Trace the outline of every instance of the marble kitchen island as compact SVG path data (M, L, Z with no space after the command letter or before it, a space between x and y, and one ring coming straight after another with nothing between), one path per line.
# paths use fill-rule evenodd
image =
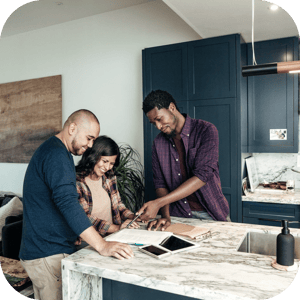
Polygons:
M199 241L200 247L189 251L176 254L161 260L153 258L139 251L137 246L133 246L135 258L120 261L114 258L101 256L90 246L79 251L62 260L63 300L101 299L110 300L122 299L130 300L137 299L148 300L170 299L175 300L184 299L223 300L269 299L279 294L287 288L295 278L297 271L286 272L274 269L271 264L273 258L269 256L236 251L243 237L248 230L265 232L280 233L280 228L266 226L246 224L208 221L202 221L194 219L172 218L172 222L179 222L209 228L212 233L212 237L203 241ZM300 237L300 229L290 229L295 237Z

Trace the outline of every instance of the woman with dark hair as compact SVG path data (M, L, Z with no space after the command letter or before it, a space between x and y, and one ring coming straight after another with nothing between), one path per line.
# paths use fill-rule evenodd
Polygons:
M112 233L126 227L129 223L135 217L133 212L126 208L122 201L117 188L117 179L113 171L114 167L118 166L120 158L119 146L110 138L106 136L99 136L94 142L93 147L86 150L83 155L76 168L76 182L78 197L78 201L86 213L96 230L104 237L107 233ZM134 221L129 228L136 228L140 226Z

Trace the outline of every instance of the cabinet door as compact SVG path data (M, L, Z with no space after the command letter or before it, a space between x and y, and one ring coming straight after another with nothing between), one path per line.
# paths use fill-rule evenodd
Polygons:
M249 134L248 149L249 152L268 152L272 153L279 152L298 152L298 75L292 74L273 74L271 75L265 75L248 77L248 136ZM255 43L255 54L257 63L260 64L275 62L280 62L298 60L298 42L296 38L288 38L284 39L274 40L259 42ZM287 140L270 140L270 129L282 129L287 130ZM251 44L248 44L248 64L252 65L252 54Z
M236 98L225 98L227 99L203 100L195 100L189 102L189 114L192 118L205 120L213 124L217 127L219 135L219 171L223 193L229 203L230 209L230 214L232 221L238 221L238 215L237 194L238 174L237 159L238 154L237 145L237 130L235 114L236 114Z
M144 98L153 90L163 90L168 92L173 96L176 101L187 101L187 42L182 44L177 44L152 48L149 48L143 51L143 66L144 94Z
M188 45L189 86L188 91L190 100L203 99L211 99L232 97L236 97L236 51L235 47L236 39L236 35L230 35L228 36L205 39L197 41L191 42Z

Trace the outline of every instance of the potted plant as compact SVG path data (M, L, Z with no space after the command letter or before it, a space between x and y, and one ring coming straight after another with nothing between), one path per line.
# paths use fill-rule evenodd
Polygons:
M145 189L144 182L144 170L143 166L140 161L140 157L139 153L128 144L119 145L120 153L120 160L119 165L114 171L117 178L118 189L122 200L126 207L135 213L144 203L144 193Z

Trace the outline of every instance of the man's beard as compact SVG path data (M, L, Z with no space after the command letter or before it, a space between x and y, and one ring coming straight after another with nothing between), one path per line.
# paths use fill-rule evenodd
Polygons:
M176 134L175 127L170 133L166 133L162 132L165 137L168 138L172 138L176 136ZM171 113L173 116L173 124L176 125L176 123L177 119L173 113Z
M175 129L173 130L168 134L163 132L161 133L165 136L164 137L168 138L172 138L176 136L176 132Z
M80 151L82 147L79 146L77 142L76 136L75 136L71 143L74 154L73 152L72 154L79 156L83 154L83 153L78 152Z

